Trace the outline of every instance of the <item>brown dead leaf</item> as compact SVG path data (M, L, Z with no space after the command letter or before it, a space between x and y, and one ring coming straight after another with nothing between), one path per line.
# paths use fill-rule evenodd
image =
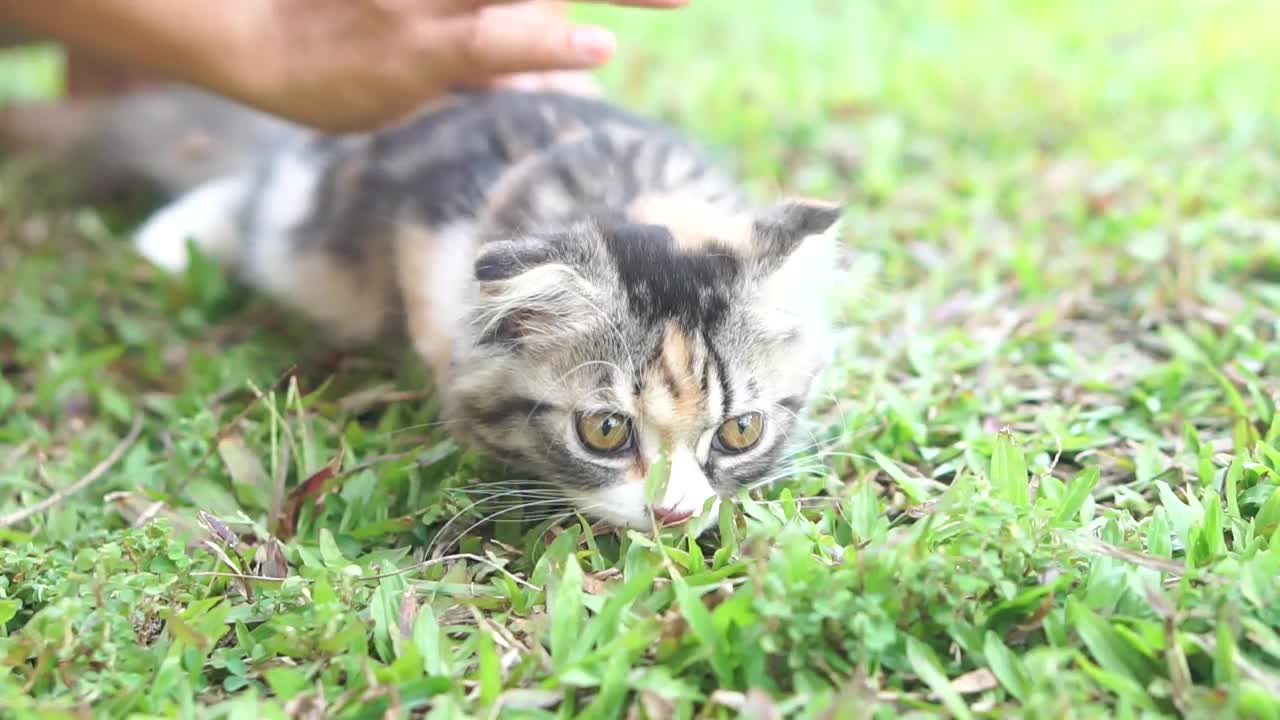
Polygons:
M738 712L739 717L757 720L780 720L783 716L771 697L764 691L757 689L752 689L745 693L721 689L713 692L710 697L710 702Z
M103 500L110 505L131 525L135 526L141 517L163 517L178 536L192 542L204 536L206 531L201 527L192 515L179 512L160 502L152 500L138 493L126 491L108 493Z
M265 493L269 492L271 485L269 477L261 460L247 445L241 435L233 432L217 439L217 451L234 484L258 488Z
M746 693L745 700L740 712L740 717L758 720L782 720L783 716L781 712L770 695L761 689L751 689Z
M660 654L666 651L672 651L678 648L689 631L689 626L682 613L676 610L670 610L662 616L656 651Z
M268 537L258 548L255 557L255 572L258 576L279 579L283 579L289 576L290 567L280 542L273 537Z
M988 668L979 668L955 677L951 683L954 690L961 694L972 694L993 689L998 686L998 680Z
M742 692L721 689L717 689L711 693L709 699L712 704L723 706L731 710L740 711L744 706L746 702L746 697Z
M338 407L348 413L358 415L376 407L397 402L421 400L430 397L430 392L425 390L411 391L403 391L397 390L389 382L354 392L338 400Z
M402 637L408 639L412 637L413 630L419 610L416 587L410 584L405 590L402 596L398 612L399 628Z
M642 720L665 720L674 716L675 712L675 703L671 700L652 691L642 689L637 700L632 706L632 711L636 712L636 717Z
M1048 616L1055 604L1055 592L1050 592L1043 597L1035 612L1028 618L1015 626L1009 634L1008 641L1015 643L1020 643L1040 628L1044 620Z
M523 710L532 709L549 709L557 706L564 698L563 692L533 688L512 688L502 693L499 697L496 704L498 708Z
M729 582L723 582L718 585L714 591L708 592L703 594L702 599L703 604L709 611L714 610L733 596L733 585Z
M304 501L308 499L318 500L334 487L330 481L335 479L342 464L343 454L340 452L331 460L288 493L280 519L277 533L281 538L286 540L292 537L296 529L297 517Z
M1191 690L1193 684L1186 655L1178 635L1178 624L1176 608L1159 588L1152 584L1147 584L1144 594L1152 609L1163 619L1165 638L1165 659L1169 674L1171 698L1178 710L1185 714L1189 711Z
M1083 550L1095 553L1159 571L1177 577L1181 577L1187 569L1183 563L1117 546L1078 533L1073 536Z
M894 702L893 698L882 698L875 682L867 675L865 667L860 663L854 670L853 674L842 683L834 700L828 708L819 716L817 720L869 720L873 715L878 702Z
M909 517L918 519L933 514L936 510L938 502L935 498L921 503L911 505L904 509L904 513Z
M63 400L62 405L63 414L66 420L70 422L77 422L82 423L91 418L93 411L93 406L90 398L86 393L71 393L71 394Z
M201 510L197 512L197 518L203 527L205 527L214 538L220 541L232 549L238 549L240 542L239 536L222 521L211 513Z
M164 632L164 621L158 615L148 612L147 614L134 618L132 622L136 640L140 645L149 646Z
M326 484L337 475L342 463L342 456L340 452L321 468L313 473L302 483L291 491L291 497L318 499L330 489Z
M446 628L456 626L465 626L474 625L475 623L471 607L464 605L453 605L448 608L439 614L437 621L441 628Z
M245 574L246 568L232 560L222 545L212 540L205 540L201 544L207 549L225 565L229 568L229 575L234 579L235 583L247 601L252 602L254 598L253 590L249 579Z
M325 720L327 716L327 705L325 701L323 692L318 689L314 692L298 694L285 705L285 711L290 720Z
M621 576L621 571L616 568L609 568L602 571L592 573L588 573L583 576L583 588L588 594L600 596L608 594L610 586L608 582Z

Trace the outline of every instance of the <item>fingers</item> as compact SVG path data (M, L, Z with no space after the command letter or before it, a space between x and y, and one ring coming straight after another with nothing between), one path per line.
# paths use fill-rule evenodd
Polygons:
M575 0L579 2L584 2L594 4L605 4L628 7L664 9L681 7L689 4L690 0ZM505 4L519 2L523 0L454 0L459 5L475 9L483 6Z
M567 11L568 2L561 0L454 0L457 5L453 14L432 32L433 40L457 59L453 66L462 81L483 82L505 74L569 70L587 70L601 66L613 56L617 43L613 33L602 27L574 26ZM685 5L690 0L579 0L587 2L649 8L673 8Z
M633 7L670 8L680 7L688 4L689 0L578 0L582 1L603 4L608 4Z
M592 69L608 61L616 49L616 38L605 28L574 25L561 15L546 12L536 3L509 5L488 5L474 13L449 19L439 26L441 46L449 49L449 56L455 57L459 74L466 78L477 79L512 73L560 70Z
M586 97L603 97L603 91L591 74L584 71L548 71L546 72L521 73L496 77L484 85L490 87L524 91L553 91Z

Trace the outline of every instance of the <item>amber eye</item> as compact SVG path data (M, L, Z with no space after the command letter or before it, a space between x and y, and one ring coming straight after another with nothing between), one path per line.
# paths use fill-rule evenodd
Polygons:
M593 452L601 454L614 454L624 451L630 447L632 436L632 424L628 417L614 413L600 412L580 414L577 419L577 433L584 446Z
M747 451L756 445L761 437L764 423L763 417L760 413L752 412L728 419L719 428L715 437L715 444L720 451L730 453L739 453Z

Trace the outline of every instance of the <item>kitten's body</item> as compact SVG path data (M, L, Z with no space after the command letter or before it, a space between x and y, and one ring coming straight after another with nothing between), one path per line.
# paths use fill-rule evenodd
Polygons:
M374 134L331 137L313 135L215 100L179 94L135 98L113 111L114 138L99 147L97 168L131 169L184 194L141 227L136 246L152 261L175 272L186 265L186 240L345 341L360 343L402 328L431 368L454 434L560 486L584 511L622 525L646 526L652 517L679 519L765 475L786 447L811 383L827 356L823 281L833 273L836 209L800 201L754 212L736 183L678 134L602 102L553 94L496 93L458 96L433 106L401 126ZM170 146L133 147L149 118L169 111L166 102L197 108L214 141L232 139L233 146L205 157L206 171L177 171L142 159ZM645 477L659 454L670 458L670 482L656 503L645 502Z

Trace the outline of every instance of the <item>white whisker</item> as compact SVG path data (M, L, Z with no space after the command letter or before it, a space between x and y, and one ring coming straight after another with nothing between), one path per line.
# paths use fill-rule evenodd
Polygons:
M459 539L467 536L474 530L484 524L496 518L524 508L543 506L550 504L567 504L568 500L564 498L550 500L538 500L512 506L492 513L482 518L455 535L453 539ZM436 546L437 542L444 536L445 532L457 518L462 516L465 509L448 521L436 534L427 547ZM452 544L453 540L449 540L448 545L441 545L436 547L435 553L442 553L445 548ZM468 509L476 505L473 503Z

